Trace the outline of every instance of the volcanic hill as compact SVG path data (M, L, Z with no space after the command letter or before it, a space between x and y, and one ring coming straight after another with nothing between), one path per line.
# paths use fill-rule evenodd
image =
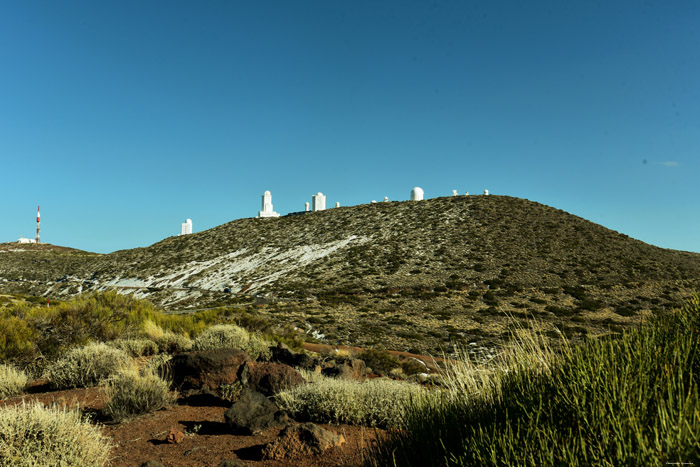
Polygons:
M574 338L604 334L638 322L644 315L680 304L700 283L700 254L658 248L551 207L523 199L492 195L448 197L422 201L377 203L269 219L241 219L192 235L170 237L151 246L101 255L78 251L34 248L14 249L0 244L0 292L64 297L86 291L115 289L149 299L169 310L179 311L252 302L248 310L275 324L299 327L330 343L383 346L397 350L434 351L453 343L490 345L506 337L508 328L520 319L539 318L543 331L553 336L560 331Z

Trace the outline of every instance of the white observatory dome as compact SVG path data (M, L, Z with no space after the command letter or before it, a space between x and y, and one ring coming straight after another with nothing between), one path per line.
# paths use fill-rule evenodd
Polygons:
M418 187L414 187L411 191L411 200L414 201L419 201L424 199L424 192L422 188Z

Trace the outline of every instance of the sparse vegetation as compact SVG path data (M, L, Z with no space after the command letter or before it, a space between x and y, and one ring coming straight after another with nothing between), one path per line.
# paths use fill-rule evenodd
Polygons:
M143 333L150 339L156 343L160 352L169 353L174 353L191 350L194 344L192 340L186 335L162 329L160 326L150 319L146 319L142 324Z
M4 399L13 396L22 392L26 386L28 381L28 377L25 372L6 364L0 364L0 399Z
M370 367L376 374L383 375L388 375L393 370L401 367L401 362L395 357L384 350L374 349L368 349L359 354L358 358L364 361L368 367Z
M135 338L131 339L118 339L107 344L120 349L123 350L133 357L150 356L158 353L159 349L158 345L153 340L144 338Z
M169 383L162 379L152 371L147 370L141 373L133 369L125 369L111 376L105 383L105 390L107 397L107 402L103 412L113 420L120 421L127 420L137 416L155 411L173 402L175 398L169 389Z
M102 380L109 377L127 365L129 358L125 352L102 343L96 343L70 349L65 356L49 366L44 375L54 387L59 388L90 387L96 385Z
M277 399L281 406L296 418L322 423L342 423L381 427L393 427L402 426L405 407L410 399L425 390L417 384L383 379L377 379L360 382L352 380L343 380L323 378L285 391L278 395Z
M269 347L271 343L259 337L255 334L250 334L244 329L234 325L216 325L209 328L198 336L193 343L196 350L205 350L219 348L234 348L246 351L253 359L268 359L271 354Z
M246 330L234 325L216 325L211 327L202 333L195 339L194 344L195 350L206 350L218 348L228 348L243 349L247 347L249 339L249 334Z
M102 434L99 428L92 425L82 417L79 411L65 410L55 406L47 408L40 404L20 404L22 405L0 407L0 465L6 466L29 467L72 466L102 466L107 464L112 446L108 438Z
M467 359L459 359L463 369L453 367L446 375L447 391L430 393L430 397L412 400L407 411L406 424L401 431L396 431L376 450L370 463L402 465L659 465L678 461L697 463L700 459L700 400L698 390L700 355L697 344L700 337L700 300L696 295L680 312L661 315L640 328L623 333L621 337L589 340L575 346L562 346L563 352L557 356L542 341L515 339L520 345L510 357L501 356L489 373L472 366ZM522 341L538 344L522 347Z
M51 294L52 306L48 310L39 299L28 303L29 308L54 316L54 298L68 296L118 277L151 284L137 291L172 309L219 308L182 315L168 315L129 298L109 297L91 298L90 308L103 303L108 314L83 316L77 304L69 304L63 317L41 321L16 314L13 306L3 307L1 315L18 317L30 326L18 334L37 331L37 338L14 339L9 353L53 358L69 346L126 336L148 318L165 330L194 339L211 324L234 323L246 329L283 337L287 343L297 342L308 324L328 342L369 347L381 343L392 349L417 348L426 353L450 346L459 334L444 332L446 325L468 330L484 307L489 315L477 319L488 320L491 341L506 337L506 320L498 314L501 307L523 307L544 320L587 316L593 324L615 312L626 319L618 324L625 329L644 313L658 313L677 306L700 286L700 255L656 248L564 212L526 200L503 196L438 198L419 203L390 203L380 206L358 206L261 223L244 218L195 235L169 238L149 247L98 256L66 251L58 255L47 249L30 249L0 256L0 273L11 280L0 284L0 291ZM221 268L230 266L238 271L228 285L233 293L206 289ZM295 264L296 253L316 251L351 238L357 239L314 261ZM273 250L291 254L288 271L266 256ZM93 325L80 325L73 334L60 330L70 316ZM177 278L189 277L185 283L171 284L162 276L182 268ZM608 330L590 323L588 332L597 337ZM254 302L253 294L280 299ZM435 312L423 315L420 311L429 304ZM566 313L549 314L547 306ZM264 277L277 277L273 283L265 284ZM425 334L439 329L441 337ZM639 296L650 298L646 301L630 301ZM213 269L205 267L210 260L217 266ZM195 273L187 268L205 268ZM400 308L390 303L401 300ZM67 305L56 303L56 310ZM33 269L26 278L23 271ZM387 320L380 319L382 309Z

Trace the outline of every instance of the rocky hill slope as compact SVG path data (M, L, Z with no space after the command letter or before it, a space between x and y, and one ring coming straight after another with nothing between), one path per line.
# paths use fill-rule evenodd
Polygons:
M150 299L172 310L229 304L251 296L266 297L268 301L258 306L258 312L299 326L312 327L331 340L346 343L380 343L392 336L394 347L413 348L429 330L435 334L434 341L473 340L469 330L479 328L477 338L502 338L505 324L489 330L498 319L489 319L489 326L481 326L478 319L504 312L533 314L557 322L566 330L581 328L580 334L605 332L604 325L590 325L595 315L610 326L624 325L638 315L678 303L694 289L700 276L700 254L657 248L557 209L522 199L494 195L449 197L423 201L378 203L270 219L240 219L200 233L169 238L148 247L114 252L108 255L37 250L0 253L0 290L62 297L89 290L116 289Z

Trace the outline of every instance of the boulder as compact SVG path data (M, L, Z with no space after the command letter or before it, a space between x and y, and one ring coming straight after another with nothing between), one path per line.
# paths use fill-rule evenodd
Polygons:
M153 460L150 460L143 463L142 463L140 467L166 467L161 462Z
M245 388L241 393L237 401L229 408L225 414L226 424L233 434L242 435L254 435L259 433L270 427L280 425L290 420L285 413L279 410L278 406L262 394L249 388Z
M176 355L169 362L172 375L173 383L180 391L204 389L217 390L223 384L232 384L238 381L239 372L244 363L250 358L244 351L236 349L214 349L200 351L188 352Z
M359 359L352 359L352 360L341 362L337 362L333 365L329 365L322 369L322 374L329 377L334 377L340 379L357 380L359 381L364 380L365 376L366 366L364 361Z
M262 452L263 459L275 460L305 457L319 454L334 446L338 446L344 443L345 439L342 435L338 435L311 423L289 425L282 430L276 440L266 445Z
M274 395L285 389L304 383L303 377L295 370L287 365L276 363L264 363L252 361L247 361L241 368L238 377L244 387L248 387L268 396Z
M297 367L307 369L313 369L317 362L311 357L303 353L298 353L293 351L286 345L280 342L276 347L271 347L272 356L271 356L270 361L276 363L280 363L294 367Z

